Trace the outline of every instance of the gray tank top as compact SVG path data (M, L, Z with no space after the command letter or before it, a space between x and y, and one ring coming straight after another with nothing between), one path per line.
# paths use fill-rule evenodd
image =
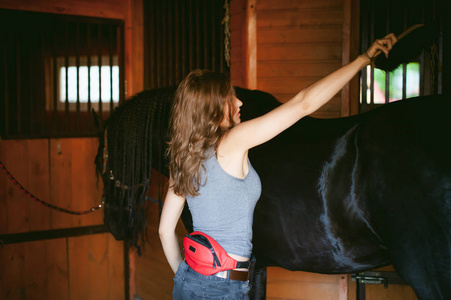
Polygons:
M205 183L205 171L202 171L202 183L206 184L200 186L199 191L199 196L192 197L186 196L191 215L192 214L194 230L203 232L209 235L217 241L229 254L233 254L245 257L250 257L252 250L252 226L254 209L261 193L261 180L249 160L249 171L246 177L242 179L232 176L222 169L218 161L214 152L212 156L204 161L207 179Z

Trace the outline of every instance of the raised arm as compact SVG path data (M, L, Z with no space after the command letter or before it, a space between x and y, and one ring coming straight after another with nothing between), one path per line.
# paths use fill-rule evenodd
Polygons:
M359 56L353 61L307 87L302 90L293 98L277 108L262 116L252 120L239 124L230 130L222 142L222 148L226 151L245 151L269 140L292 125L303 117L314 112L326 103L337 93L343 88L345 84L355 76L359 71L370 63L370 57L374 57L380 50L387 56L392 47L397 41L394 34L390 34L382 39L376 40L364 54Z

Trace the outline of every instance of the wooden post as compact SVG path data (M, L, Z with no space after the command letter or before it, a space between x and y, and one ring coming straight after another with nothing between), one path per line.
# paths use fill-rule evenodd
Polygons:
M257 89L257 27L256 29L257 24L256 5L257 0L246 0L246 10L244 16L245 19L243 23L244 25L242 33L243 37L243 43L242 41L243 49L242 53L244 58L242 59L244 67L244 74L243 75L245 88L252 89Z

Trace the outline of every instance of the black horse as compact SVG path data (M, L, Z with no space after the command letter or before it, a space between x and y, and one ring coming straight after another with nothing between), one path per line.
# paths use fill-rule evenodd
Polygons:
M449 140L451 132L451 98L447 96L425 96L391 103L366 113L350 117L331 119L304 118L272 140L249 151L249 156L262 181L262 194L254 213L254 252L258 263L252 295L253 299L265 298L265 266L277 266L290 270L298 270L328 274L352 273L392 264L399 275L411 285L420 299L446 299L451 293L451 144ZM171 105L174 88L142 92L127 103L130 115L139 104L161 103L163 115L151 119L155 126L149 137L153 142L142 149L149 158L145 165L155 167L161 172L167 174L163 158L168 109ZM139 183L149 179L141 177L134 182L141 200L133 202L124 198L124 190L117 188L122 191L115 203L111 192L106 194L105 222L118 239L127 236L127 232L118 231L118 213L128 224L140 224L131 220L143 202ZM237 95L244 103L241 112L243 121L262 115L281 104L268 93L236 88ZM182 216L188 231L192 230L189 211L185 210ZM107 162L103 180L111 186L114 181L106 176L112 165ZM115 121L107 123L107 131L121 122ZM105 147L102 138L98 156ZM124 153L132 163L137 160ZM116 115L126 115L119 108ZM129 137L118 134L126 142ZM159 165L151 164L150 157ZM98 165L104 162L99 156ZM136 241L136 233L131 238Z

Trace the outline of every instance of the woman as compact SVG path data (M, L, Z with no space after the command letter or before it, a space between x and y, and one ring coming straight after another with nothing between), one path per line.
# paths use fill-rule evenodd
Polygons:
M175 229L186 199L193 218L194 230L206 233L218 242L226 251L229 256L239 261L247 261L251 258L252 244L252 218L255 205L260 195L261 185L257 174L248 160L248 150L269 140L292 125L300 119L314 112L334 96L352 78L364 67L368 65L377 52L381 51L387 56L397 39L392 33L383 38L375 41L367 51L348 64L302 90L292 99L261 117L241 123L240 112L241 101L235 97L232 84L224 75L208 71L194 70L182 81L177 90L171 120L171 140L169 145L170 165L170 175L169 186L160 221L159 234L166 257L172 269L176 273L173 294L174 299L209 299L217 297L224 299L247 299L250 288L247 278L248 270L241 268L206 276L195 271L183 261Z

